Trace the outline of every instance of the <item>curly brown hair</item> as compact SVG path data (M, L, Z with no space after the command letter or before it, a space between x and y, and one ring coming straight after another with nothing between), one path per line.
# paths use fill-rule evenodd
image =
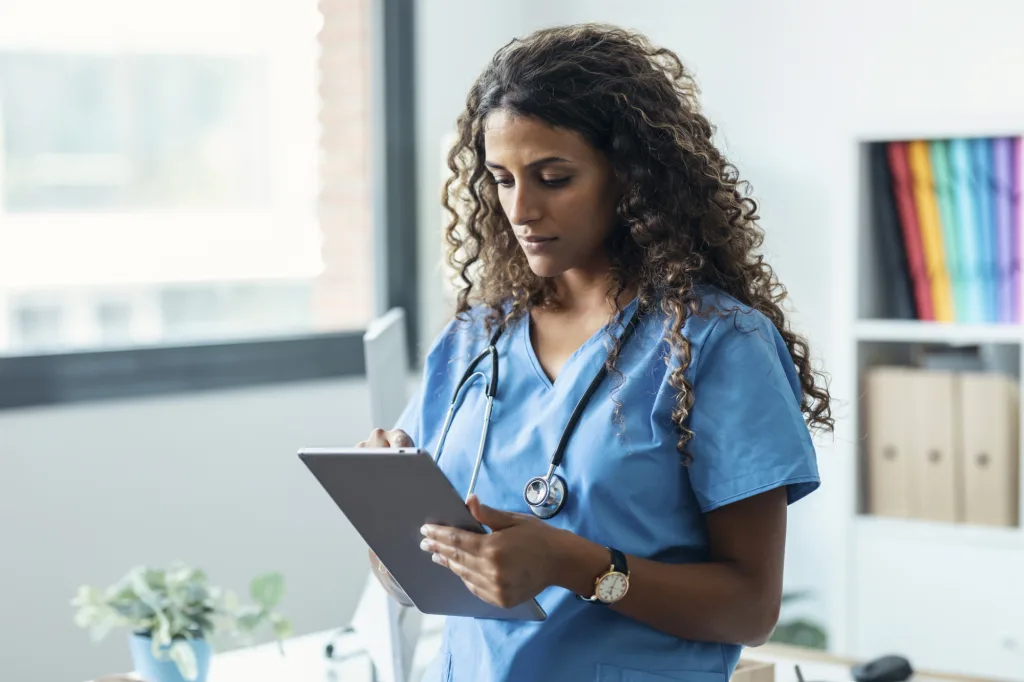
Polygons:
M611 264L609 299L618 311L621 293L634 289L643 310L657 304L671 320L668 337L678 362L669 377L678 392L672 417L679 429L678 451L684 455L692 434L684 423L694 404L694 392L685 375L691 360L691 345L681 331L689 316L703 314L696 286L709 284L768 317L786 342L803 390L801 409L809 426L832 430L829 390L810 365L808 343L790 329L782 304L787 294L758 250L763 240L754 199L749 198L749 185L712 142L714 128L699 108L697 83L673 51L653 46L644 36L612 26L589 24L540 30L501 48L473 85L457 124L457 138L447 157L451 173L441 198L452 219L445 229L448 262L458 279L457 317L482 304L487 311L487 327L522 316L532 305L555 306L553 282L534 275L498 202L496 188L485 167L484 121L491 112L503 110L535 118L555 127L575 131L606 156L625 190L617 204L617 222L606 244ZM616 344L607 362L612 368L619 352Z

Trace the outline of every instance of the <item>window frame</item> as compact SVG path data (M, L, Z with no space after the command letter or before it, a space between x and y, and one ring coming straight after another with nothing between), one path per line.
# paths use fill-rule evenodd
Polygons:
M177 394L333 378L364 377L363 328L344 331L190 344L0 356L0 410ZM415 198L417 194L414 49L414 0L371 0L371 99L375 112L370 154L373 162L372 211L375 277L373 291L376 316L395 306L406 310L408 348L417 348L418 312L417 219Z

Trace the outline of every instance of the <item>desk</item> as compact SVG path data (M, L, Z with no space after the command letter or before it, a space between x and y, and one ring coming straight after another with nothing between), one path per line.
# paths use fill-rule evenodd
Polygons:
M769 644L758 648L745 650L744 657L754 660L776 663L775 682L798 682L795 668L798 664L805 682L852 682L851 668L856 662L850 659L835 656L819 651L784 645ZM916 671L910 682L1007 682L984 678L925 671Z
M338 638L334 630L291 638L284 642L285 656L281 655L276 642L214 655L212 662L208 682L373 682L372 669L368 658L347 647L344 636ZM744 657L753 660L775 662L775 682L799 682L794 668L799 665L805 682L852 682L850 671L852 661L816 651L781 645L771 644L745 651ZM417 682L438 649L440 641L440 633L427 631L421 638L413 665L413 682ZM996 680L919 671L911 682L1001 682ZM339 657L354 653L351 657L336 662L325 658L325 646L333 641Z

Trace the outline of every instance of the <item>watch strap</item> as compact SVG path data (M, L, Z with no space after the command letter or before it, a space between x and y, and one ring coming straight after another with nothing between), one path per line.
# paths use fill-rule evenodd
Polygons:
M612 565L615 571L627 575L629 573L625 555L617 549L609 547L608 549L612 558Z

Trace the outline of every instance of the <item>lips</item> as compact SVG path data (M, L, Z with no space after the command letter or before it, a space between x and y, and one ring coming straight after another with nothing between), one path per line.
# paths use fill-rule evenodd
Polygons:
M535 235L528 236L524 236L520 237L522 241L533 244L546 242L555 240L555 237L547 237Z

